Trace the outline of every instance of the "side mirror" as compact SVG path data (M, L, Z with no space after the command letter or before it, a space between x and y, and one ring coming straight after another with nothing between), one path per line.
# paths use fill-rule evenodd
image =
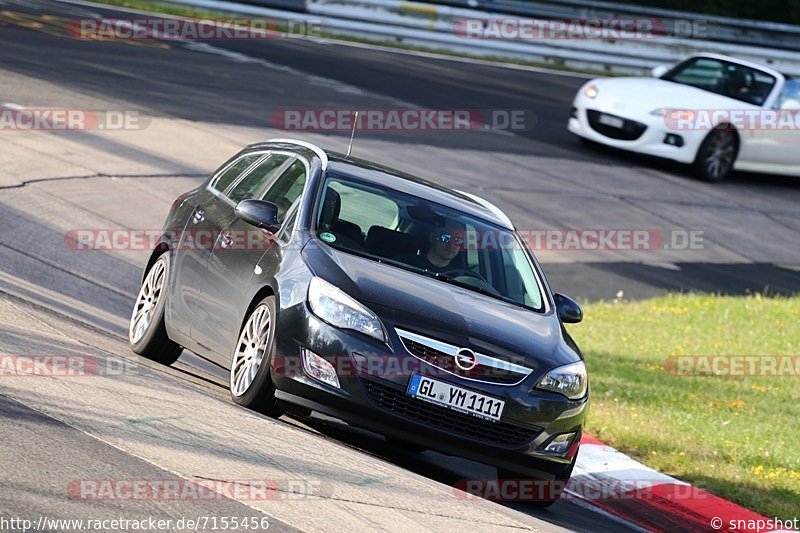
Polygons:
M240 201L235 208L235 213L238 218L256 227L266 229L274 234L280 227L280 223L277 218L278 212L278 205L266 201L251 199Z
M554 294L554 299L558 315L561 321L565 323L578 323L582 321L583 317L583 313L579 304L569 297L561 294Z
M659 65L655 67L651 70L652 77L659 78L665 74L670 70L670 67L666 65Z

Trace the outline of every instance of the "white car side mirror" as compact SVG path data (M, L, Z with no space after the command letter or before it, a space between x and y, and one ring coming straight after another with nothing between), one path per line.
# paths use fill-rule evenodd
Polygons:
M670 67L666 65L659 65L655 67L651 70L652 77L659 78L665 74L669 71Z

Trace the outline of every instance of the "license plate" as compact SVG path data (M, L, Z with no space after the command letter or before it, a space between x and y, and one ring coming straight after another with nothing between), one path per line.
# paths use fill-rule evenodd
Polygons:
M610 115L604 114L599 114L598 121L602 124L612 127L621 129L624 125L624 120L618 117Z
M413 374L407 388L407 394L415 398L435 404L444 406L457 411L473 415L488 420L499 421L502 415L505 401L444 382L417 374Z

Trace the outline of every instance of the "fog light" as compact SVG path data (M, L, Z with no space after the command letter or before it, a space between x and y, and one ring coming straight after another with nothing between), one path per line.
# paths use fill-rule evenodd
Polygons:
M576 107L572 107L570 115L570 118L573 118L577 119L578 117L578 111Z
M681 147L684 145L684 139L679 135L670 133L666 135L663 141L664 143L672 146Z
M557 435L544 447L543 452L562 456L567 453L574 437L576 433L561 434Z
M318 355L303 348L302 353L303 369L310 377L333 387L340 388L339 381L334 366Z

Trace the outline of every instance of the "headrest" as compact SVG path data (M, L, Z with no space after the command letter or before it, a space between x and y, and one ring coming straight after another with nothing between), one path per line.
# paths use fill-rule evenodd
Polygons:
M366 245L370 252L382 257L392 258L396 258L400 256L416 253L418 249L418 244L417 239L410 235L402 232L393 230L380 226L371 226L368 232L366 240Z
M445 219L443 217L432 210L428 204L418 204L416 205L411 205L407 207L407 211L414 222L423 222L430 225L439 226L445 224Z

